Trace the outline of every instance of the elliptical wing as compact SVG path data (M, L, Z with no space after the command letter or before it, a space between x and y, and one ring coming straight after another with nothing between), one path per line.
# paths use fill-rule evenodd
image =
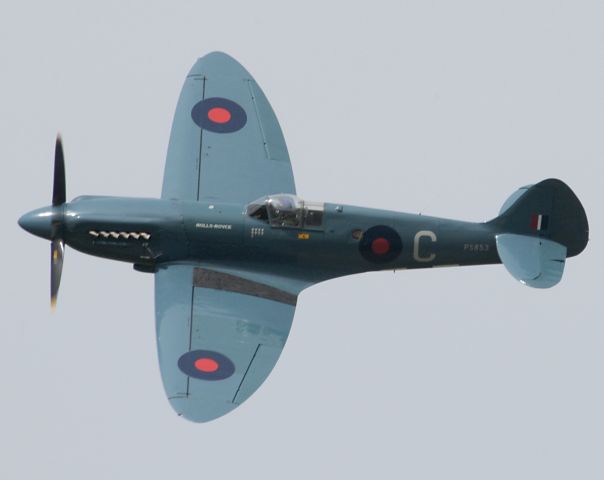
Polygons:
M245 204L264 195L274 193L295 193L294 179L287 149L279 123L265 95L250 74L236 61L225 53L214 52L199 59L188 74L181 92L173 122L164 175L162 198L188 200L213 200Z

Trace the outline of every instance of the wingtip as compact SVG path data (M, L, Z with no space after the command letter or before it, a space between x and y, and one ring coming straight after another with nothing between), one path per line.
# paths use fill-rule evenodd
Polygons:
M224 57L225 59L229 59L234 60L234 58L230 55L223 51L217 50L209 52L205 55L199 57L199 59L211 57Z
M229 75L237 75L250 76L246 69L235 58L228 54L220 51L213 51L203 56L199 57L191 69L188 75L211 75L219 72L220 76Z
M169 401L173 409L179 417L194 423L207 423L222 417L240 405L229 403L217 403L205 401L203 399L190 396L188 397L170 397Z

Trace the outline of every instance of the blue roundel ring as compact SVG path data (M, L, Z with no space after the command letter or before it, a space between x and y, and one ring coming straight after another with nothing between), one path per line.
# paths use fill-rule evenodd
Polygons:
M370 228L365 231L359 243L359 250L361 255L367 260L373 263L388 263L398 258L402 251L403 246L402 241L399 235L393 228L382 225L378 225Z
M235 366L231 360L224 355L217 352L205 350L196 350L183 354L178 361L178 366L181 371L190 377L205 380L222 380L231 376L235 371Z
M212 97L201 101L195 104L191 112L191 116L194 122L202 129L217 133L233 133L243 128L247 121L247 116L245 111L240 105L229 99L218 97Z

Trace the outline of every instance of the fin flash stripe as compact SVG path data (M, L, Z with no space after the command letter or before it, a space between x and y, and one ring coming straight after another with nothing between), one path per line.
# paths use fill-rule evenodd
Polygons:
M549 219L549 215L537 214L532 214L530 225L532 229L537 231L546 230L548 227Z

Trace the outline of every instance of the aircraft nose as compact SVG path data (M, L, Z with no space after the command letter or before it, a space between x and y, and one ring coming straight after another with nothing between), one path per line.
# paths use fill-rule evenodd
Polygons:
M24 230L34 235L50 240L52 235L52 225L53 217L58 213L53 211L53 207L45 207L28 212L19 218L18 223Z

